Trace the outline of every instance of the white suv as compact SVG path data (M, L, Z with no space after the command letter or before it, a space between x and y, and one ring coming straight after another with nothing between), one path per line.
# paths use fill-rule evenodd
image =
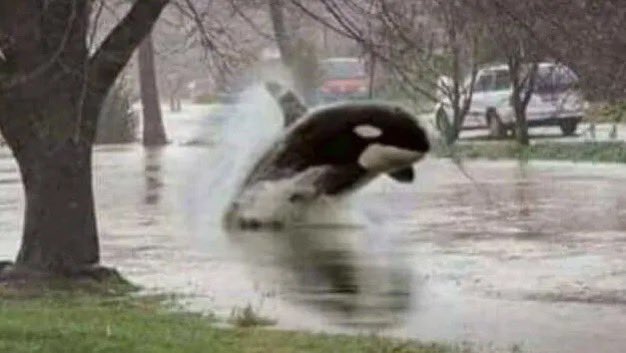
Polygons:
M578 78L574 72L566 66L559 64L544 62L539 64L534 91L528 104L526 114L529 127L542 126L559 126L564 135L571 135L575 133L578 124L583 117L586 104L576 86ZM512 94L508 65L495 65L479 69L474 85L473 96L468 113L465 118L462 130L488 128L492 136L501 138L509 130L515 129L515 117L513 108L510 103ZM435 108L434 121L436 127L441 131L444 125L442 119L447 119L451 125L453 116L450 100L440 91L438 93L439 101ZM439 84L445 84L449 88L450 78L440 78ZM464 87L469 86L470 78L466 78Z

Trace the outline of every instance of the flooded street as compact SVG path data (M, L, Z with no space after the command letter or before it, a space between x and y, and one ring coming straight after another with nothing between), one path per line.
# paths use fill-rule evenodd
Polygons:
M187 295L190 307L227 316L233 308L251 305L277 322L278 327L337 332L377 332L426 340L466 341L503 347L518 344L530 352L623 352L626 345L626 175L625 166L542 162L466 162L466 168L476 183L470 181L448 160L428 159L416 167L416 181L406 186L382 177L343 204L334 207L349 208L349 222L339 225L319 225L272 233L225 234L210 207L213 198L223 197L219 189L196 193L196 187L216 162L213 151L219 137L200 133L201 119L171 116L165 121L174 143L162 149L146 150L139 145L99 146L95 153L95 189L103 262L121 270L129 279L148 288ZM0 150L0 259L14 258L18 247L24 204L17 169L8 149L3 146ZM219 114L213 114L214 123L219 125Z

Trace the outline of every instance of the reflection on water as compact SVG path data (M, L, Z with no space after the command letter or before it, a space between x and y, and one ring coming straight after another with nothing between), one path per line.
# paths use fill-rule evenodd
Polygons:
M161 160L163 151L163 147L146 148L145 152L145 158L144 162L145 168L145 203L149 205L154 205L159 203L160 199L160 193L163 186L161 172Z
M244 251L250 267L265 269L262 277L279 285L287 294L284 298L299 304L308 306L315 310L320 311L337 323L374 328L382 328L398 323L400 316L406 312L411 300L410 285L406 269L400 268L391 261L367 252L359 245L364 230L356 227L346 228L309 228L301 227L278 232L264 232L232 231L229 236L233 243Z

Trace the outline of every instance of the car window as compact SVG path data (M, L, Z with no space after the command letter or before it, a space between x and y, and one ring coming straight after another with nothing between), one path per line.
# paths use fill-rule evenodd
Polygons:
M535 91L539 93L560 93L568 90L574 88L579 79L572 70L563 66L554 66L552 67L539 68L536 81Z
M493 90L505 90L509 89L511 85L511 81L509 71L507 70L498 70L495 74L494 85Z
M493 84L493 74L491 73L483 73L478 76L474 85L474 92L484 92L492 90Z

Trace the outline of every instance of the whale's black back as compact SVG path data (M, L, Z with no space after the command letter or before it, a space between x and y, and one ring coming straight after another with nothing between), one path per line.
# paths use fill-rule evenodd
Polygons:
M327 166L335 168L328 175L329 181L341 185L349 179L358 177L366 172L357 163L362 152L370 143L377 143L426 152L430 147L425 133L410 114L401 108L389 104L371 103L347 103L323 108L309 113L285 130L279 140L255 166L245 184L249 184L262 180L281 179L315 166ZM374 140L365 139L353 132L356 126L368 125L378 128L383 133Z

